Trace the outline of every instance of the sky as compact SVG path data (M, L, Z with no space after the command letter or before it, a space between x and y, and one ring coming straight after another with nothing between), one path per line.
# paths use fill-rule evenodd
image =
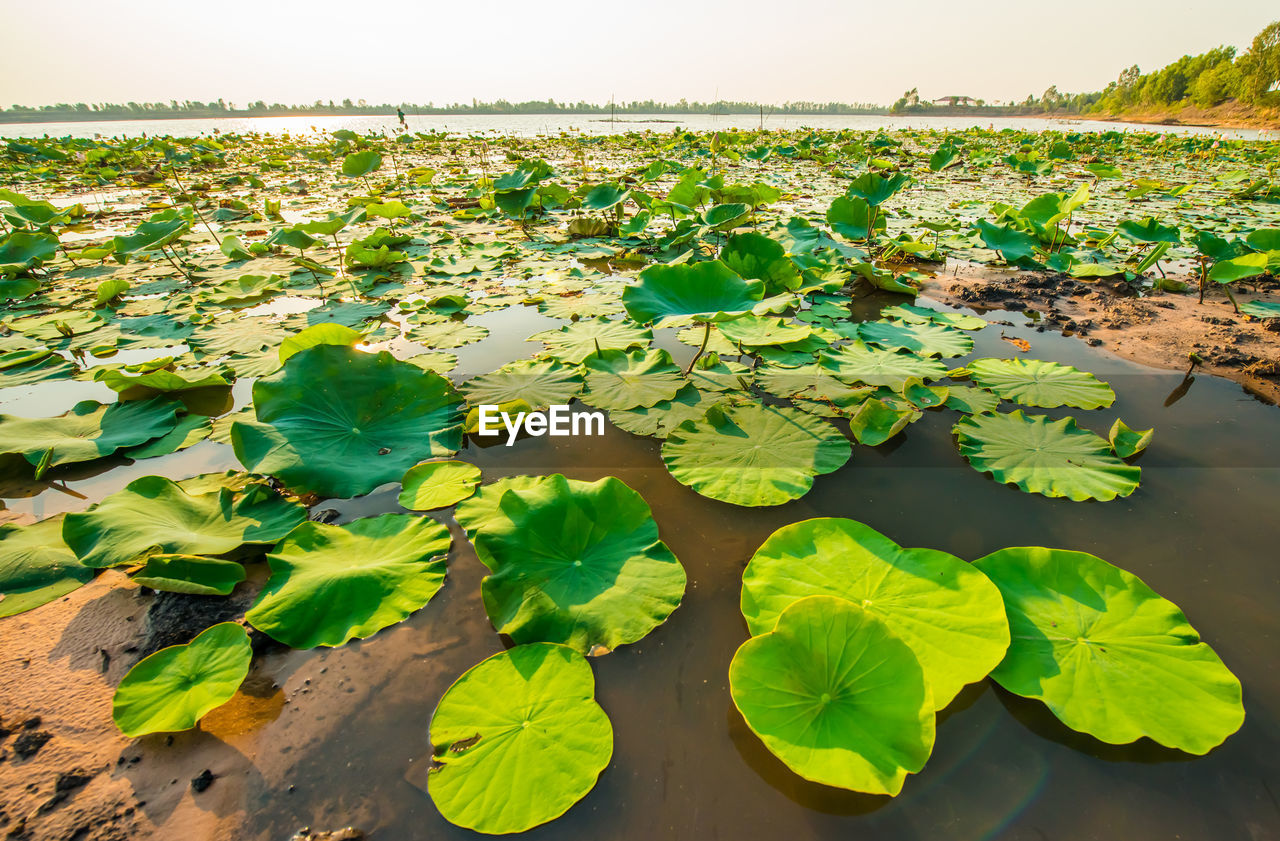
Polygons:
M306 103L318 100L429 103L545 99L598 102L640 100L838 101L889 104L913 86L927 99L954 94L1001 102L1040 94L1052 84L1063 92L1099 90L1132 63L1146 71L1224 43L1245 50L1256 33L1280 15L1276 0L1077 0L1071 3L943 0L820 2L765 0L644 0L627 3L579 0L450 0L310 0L221 0L215 3L186 0L57 0L56 4L0 0L0 104L200 100Z

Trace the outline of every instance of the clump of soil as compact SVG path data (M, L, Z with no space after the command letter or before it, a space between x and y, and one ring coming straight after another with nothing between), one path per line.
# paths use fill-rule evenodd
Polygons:
M1219 293L1200 304L1196 294L1154 293L1141 296L1124 281L1087 282L1045 272L1010 272L973 268L936 276L927 285L925 293L943 302L982 311L997 309L1036 313L1040 330L1054 329L1135 361L1157 367L1186 370L1194 363L1202 370L1240 383L1247 391L1271 403L1280 403L1280 319L1257 319L1236 313L1230 302ZM1280 301L1280 284L1266 281L1246 297L1266 301Z

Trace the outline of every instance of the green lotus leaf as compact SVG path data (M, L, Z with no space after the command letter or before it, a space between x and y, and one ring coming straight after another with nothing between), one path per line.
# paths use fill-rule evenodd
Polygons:
M1241 313L1260 319L1275 318L1280 318L1280 302L1267 302L1256 300L1241 303L1239 306Z
M288 501L264 485L253 485L239 495L225 489L193 495L172 481L160 476L143 476L84 512L65 515L62 534L64 540L86 566L100 568L135 562L153 554L215 555L230 552L246 544L273 544L307 518L304 507Z
M424 459L452 455L461 444L462 401L448 380L437 374L397 360L385 351L374 354L336 345L320 345L295 353L280 371L253 383L253 403L257 420L236 420L230 436L237 457L250 471L275 475L291 487L328 496L349 497L364 494L385 483L399 480L406 470Z
M844 465L852 453L848 440L828 422L787 407L748 404L740 406L715 406L701 419L687 421L671 431L662 448L662 458L672 476L701 495L724 502L746 506L779 505L807 494L816 476L832 472Z
M713 354L707 354L700 357L688 374L688 379L691 385L704 391L721 392L735 392L748 390L753 377L752 369L745 364L731 360L721 360Z
M866 172L854 179L846 189L847 196L861 198L873 206L878 206L886 201L894 195L910 185L912 179L905 173L895 173L889 176L885 176L875 172Z
M567 405L583 388L582 377L578 369L552 359L522 359L511 362L492 372L468 380L459 388L470 403L477 406L483 404L497 405L523 399L530 407L545 408L554 405Z
M479 530L499 518L503 518L499 506L502 498L509 489L525 490L542 486L551 482L552 476L528 476L518 475L503 478L483 486L472 496L462 501L455 510L454 518L464 530L469 540L474 541Z
M197 414L187 414L180 417L172 430L164 435L140 446L128 448L124 454L131 459L137 460L167 455L190 447L208 438L213 430L213 423L209 417Z
M1003 548L973 563L1001 589L1013 638L1006 657L991 677L1012 693L1042 701L1066 726L1112 744L1126 744L1145 736L1160 744L1195 754L1205 754L1239 729L1244 719L1241 685L1209 645L1203 642L1177 606L1159 596L1137 577L1088 553L1037 547Z
M459 347L482 340L489 335L488 329L482 326L449 319L415 326L404 336L410 341L416 342L430 348L446 349Z
M592 318L578 321L557 330L544 331L530 336L528 340L541 342L545 345L547 353L567 363L578 364L599 350L621 350L626 351L647 346L652 339L652 331L625 320L610 320L602 318Z
M23 231L15 231L0 240L0 266L13 267L15 273L39 266L58 252L59 240L56 235L46 233Z
M622 410L655 405L659 402L673 399L685 384L682 374L665 349L652 349L627 352L619 350L607 350L585 359L585 390L581 398L584 403L597 408L609 410Z
M1130 429L1121 419L1117 418L1110 430L1108 436L1112 449L1118 457L1127 459L1145 450L1150 443L1154 433L1154 429L1140 430Z
M1253 277L1257 277L1267 273L1268 269L1268 256L1264 253L1253 253L1218 261L1211 268L1208 275L1209 279L1219 283L1228 283Z
M850 429L858 443L868 446L877 446L892 438L921 416L920 412L911 408L901 408L890 404L881 399L871 398L860 403L849 419Z
M717 328L726 339L748 348L776 345L789 345L806 340L813 336L813 328L808 325L785 321L778 318L748 314L739 318L719 324Z
M977 414L994 412L1001 401L997 396L986 390L973 386L959 386L953 385L948 387L948 394L944 405L948 408L968 414Z
M902 323L894 321L881 320L859 323L858 328L858 337L865 342L890 351L906 350L921 356L949 358L963 356L971 352L973 348L973 341L958 330L932 323Z
M0 276L0 301L20 300L30 296L39 290L41 284L38 280L31 278L6 279ZM4 271L4 266L9 264L0 263L0 272Z
M1065 406L1083 409L1095 409L1109 406L1114 402L1115 394L1111 387L1091 374L1066 365L1037 359L975 359L966 368L973 382L1006 400L1033 407L1050 408Z
M283 340L279 350L279 360L282 365L291 357L301 351L319 345L331 345L351 347L365 340L362 333L348 326L332 322L314 324Z
M613 733L609 719L594 697L595 683L590 665L581 655L564 646L549 644L521 645L488 658L465 672L445 693L431 719L430 734L435 762L427 777L428 792L443 817L455 825L490 834L518 833L558 818L592 789L613 755Z
M95 570L83 565L62 539L63 516L58 515L27 526L0 525L0 617L15 615L38 607L73 591L92 579Z
M366 176L376 171L382 166L382 156L373 150L366 150L345 155L341 167L342 174L348 177L361 177Z
M283 291L285 281L277 275L268 276L247 274L237 278L231 279L203 291L200 298L200 303L207 306L228 307L244 306L265 300Z
M137 584L161 591L201 595L229 595L235 586L247 577L243 565L238 562L196 555L178 554L157 554L147 557L145 565L132 579Z
M786 367L771 363L757 368L756 382L763 390L780 397L824 401L843 406L854 405L869 396L873 389L867 386L851 386L837 378L816 362L795 367Z
M588 191L582 200L582 208L587 210L600 212L609 210L626 201L631 196L631 191L612 184L598 184Z
M0 414L0 453L19 453L39 471L63 464L90 461L110 455L120 449L144 443L167 433L175 426L178 403L161 398L105 405L92 401L81 401L65 414L54 418L24 418Z
M827 211L826 219L836 233L847 239L855 241L863 241L886 230L887 222L885 214L873 212L872 207L866 200L860 197L848 197L842 196L835 199Z
M714 205L706 210L702 215L702 223L712 230L721 231L731 230L744 222L751 209L748 205L741 203L724 203Z
M407 509L423 511L449 507L472 495L481 480L481 470L473 464L457 461L428 461L411 468L402 479L403 488L398 497L399 504Z
M232 698L248 673L252 657L250 641L243 627L233 622L225 622L206 629L187 644L163 648L135 664L120 682L113 697L112 716L119 729L130 738L152 733L181 731L193 728L204 715Z
M625 287L621 299L630 318L640 324L661 323L667 319L690 318L702 322L719 322L736 318L751 312L764 296L765 286L761 281L743 279L719 260L689 264L653 264L641 270L637 285Z
M976 223L979 234L984 244L989 248L999 252L1006 262L1012 265L1019 265L1025 268L1035 268L1039 266L1035 258L1038 241L1030 235L1010 225L995 225L983 218Z
M932 549L906 548L860 522L842 518L816 518L785 526L773 533L754 554L743 574L741 609L753 636L772 630L784 609L807 596L826 595L847 599L885 622L896 635L911 647L921 665L938 709L946 707L965 685L981 680L1002 660L1009 645L1009 632L999 591L986 577L956 556Z
M900 388L906 380L916 377L924 381L940 379L946 376L948 370L946 365L937 360L922 358L913 354L883 350L871 347L857 339L849 345L824 351L820 355L820 365L833 376L847 383Z
M1147 217L1139 221L1129 220L1121 222L1117 227L1117 233L1128 240L1139 243L1168 243L1176 245L1181 243L1181 236L1177 227L1160 224L1152 217Z
M609 412L610 422L627 432L638 435L666 438L670 432L686 421L702 418L710 407L725 399L725 395L717 393L705 393L691 383L681 389L672 400L661 401L650 407L642 407L626 410L614 410Z
M560 642L584 653L607 651L638 641L663 622L682 600L686 581L684 568L658 536L658 527L644 498L613 476L593 482L569 480L558 473L530 488L508 487L499 500L496 512L480 525L473 542L479 559L492 571L482 583L483 603L495 628L516 642Z
M1078 428L1073 417L1054 421L1043 415L1025 416L1020 409L1010 413L981 414L963 417L954 427L961 453L975 469L991 474L998 482L1015 485L1025 492L1080 501L1091 499L1105 501L1129 495L1138 487L1141 469L1127 464L1113 454L1107 441L1089 431Z
M921 323L930 322L967 331L979 330L987 326L988 322L977 316L933 310L912 304L898 304L881 310L880 315L885 318L890 318L911 323Z
M223 376L215 372L210 373L192 372L193 379L188 379L181 372L162 369L133 371L128 368L114 368L104 367L95 372L94 379L121 395L121 400L135 400L140 397L181 392L206 388L226 388L231 385Z
M21 333L29 338L43 342L58 342L98 330L106 324L106 320L96 312L72 310L15 319L6 325L12 330Z
M827 785L875 794L897 795L907 774L920 771L931 754L935 736L935 704L922 667L909 645L894 633L888 622L844 599L816 594L793 603L782 613L773 629L746 641L735 654L729 669L730 694L747 725L778 758L803 778Z
M114 252L121 255L127 255L156 250L175 241L190 230L190 223L180 218L167 219L169 220L148 221L141 224L135 229L135 233L127 236L117 236L113 238Z
M430 518L399 514L383 514L338 526L307 521L290 533L267 556L272 574L245 619L253 626L292 648L309 649L319 646L337 647L354 638L362 639L399 622L426 605L442 586L451 539L446 526Z
M721 252L720 258L728 268L746 280L761 280L765 285L765 294L770 295L798 289L802 282L799 270L786 254L784 247L778 242L764 235L752 231L729 236Z

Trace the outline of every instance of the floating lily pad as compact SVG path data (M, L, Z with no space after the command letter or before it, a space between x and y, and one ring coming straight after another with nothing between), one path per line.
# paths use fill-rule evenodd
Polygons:
M910 353L902 353L874 348L858 340L842 347L823 351L820 356L820 362L823 368L837 378L847 383L894 387L899 389L906 380L915 377L924 381L941 379L946 376L948 370L946 364L933 359L925 359Z
M968 364L967 369L973 382L1006 400L1033 407L1049 408L1067 406L1084 409L1092 409L1110 406L1114 402L1115 394L1109 385L1100 381L1093 375L1070 366L1037 359L978 359Z
M95 570L82 564L61 538L63 516L58 515L27 526L0 525L0 617L15 615L40 606L75 590L92 579Z
M991 675L1001 686L1018 695L1041 700L1066 726L1112 744L1126 744L1145 736L1163 745L1195 754L1205 754L1239 729L1244 719L1241 684L1191 626L1178 606L1160 597L1137 577L1087 553L1037 547L1003 548L973 563L997 585L1003 595L1013 639L1007 655Z
M490 835L520 832L558 818L592 789L612 757L613 737L610 721L594 698L595 681L589 663L578 653L562 645L533 644L519 646L488 658L464 673L445 693L431 719L430 732L435 766L428 773L428 793L448 822Z
M584 653L609 650L638 641L663 622L682 600L686 578L683 567L658 536L658 528L643 497L613 476L594 482L569 480L557 474L528 488L508 487L492 516L481 524L474 539L477 556L492 572L481 584L484 603L495 629L517 642L560 642Z
M151 733L180 731L193 728L205 714L231 699L247 675L252 657L250 641L243 627L233 622L225 622L208 628L187 644L164 648L138 662L123 678L113 697L113 719L123 734L131 738Z
M496 370L469 380L460 387L470 403L496 405L522 399L532 407L544 408L554 405L566 405L579 394L583 386L581 375L577 369L553 359L521 359L509 363Z
M1020 409L1009 414L996 413L965 416L954 427L961 453L975 469L991 474L997 481L1015 485L1026 492L1081 501L1091 499L1105 501L1130 495L1138 486L1141 470L1124 462L1113 454L1107 441L1089 431L1078 428L1073 417L1054 421L1043 415L1025 416Z
M349 497L364 494L385 483L399 480L406 470L424 459L452 455L461 444L462 401L447 378L396 359L386 352L372 354L341 346L319 345L294 354L280 371L253 384L253 398L256 420L236 420L230 436L237 457L250 471L275 475L291 487L328 496Z
M447 527L430 518L398 514L359 519L341 526L306 522L281 541L267 557L272 575L245 618L251 625L290 647L301 649L341 645L354 638L364 638L401 621L427 604L443 585L447 554L451 541Z
M743 574L741 609L753 636L772 630L783 610L800 599L818 594L845 598L885 621L896 635L909 645L920 662L938 708L944 708L966 684L981 680L1001 661L1009 644L1009 631L999 591L974 567L948 553L926 548L905 548L860 522L840 518L816 518L785 526L772 534L753 555Z
M818 595L795 601L779 617L774 629L746 641L734 656L729 669L730 693L748 726L780 760L803 778L828 785L876 794L897 795L907 774L920 771L931 753L935 736L935 705L921 665L907 643L893 633L889 624L845 599Z
M542 331L529 337L529 341L539 341L545 345L547 353L568 363L578 364L599 350L627 350L647 346L652 339L652 332L629 321L596 318L581 320L557 330Z
M661 323L667 319L690 318L700 322L721 322L750 313L763 297L765 287L761 281L743 279L719 260L688 264L654 264L642 270L636 285L627 287L622 293L622 300L629 316L638 324Z
M672 476L701 495L738 505L749 506L779 505L804 495L812 486L815 477L839 469L852 454L848 440L828 422L787 407L750 404L739 406L715 406L701 419L688 421L671 431L662 448L662 458Z
M134 575L132 580L137 584L161 591L201 595L229 595L235 586L247 577L242 563L196 555L159 554L149 556L143 569Z
M587 358L585 362L585 391L581 398L586 404L600 409L615 410L652 406L662 401L673 399L686 382L668 352L661 349L627 351L609 350Z
M893 321L875 321L858 324L858 336L865 342L887 350L905 350L921 356L949 358L963 356L971 352L973 348L973 340L958 330L932 323L904 323Z
M423 511L449 507L472 495L481 480L481 469L472 464L458 461L428 461L411 468L402 479L402 489L398 500L401 506L413 510Z
M85 512L65 515L63 539L87 567L103 568L139 561L152 554L210 555L227 553L246 544L274 544L307 518L303 506L289 502L264 485L253 485L238 495L225 488L193 495L172 481L160 476L143 476Z
M53 418L24 418L0 414L0 453L17 453L42 470L64 464L90 461L110 455L120 449L145 443L170 431L175 426L178 404L163 398L106 405L91 401L78 402L69 413Z

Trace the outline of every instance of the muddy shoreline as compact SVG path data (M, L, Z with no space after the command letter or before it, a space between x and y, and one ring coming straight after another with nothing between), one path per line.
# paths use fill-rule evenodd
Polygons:
M1261 320L1237 313L1221 290L1210 290L1201 304L1197 294L1158 293L1138 298L1124 285L1102 281L1089 283L1046 272L1007 272L981 267L955 266L952 272L941 272L929 281L923 293L950 305L970 308L980 312L995 310L1022 310L1042 320L1037 330L1056 330L1136 362L1160 368L1217 375L1240 384L1247 392L1269 404L1280 404L1280 319ZM1280 301L1280 282L1263 282L1255 294L1238 289L1235 293L1237 300Z

